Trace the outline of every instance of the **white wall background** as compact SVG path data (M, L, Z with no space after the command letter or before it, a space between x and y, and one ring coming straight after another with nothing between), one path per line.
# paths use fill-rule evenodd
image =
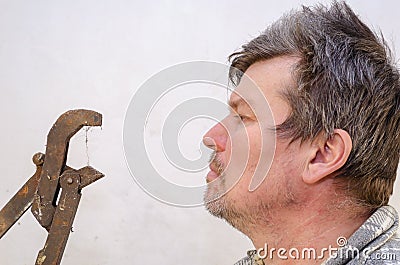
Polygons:
M225 63L227 55L255 36L284 12L315 1L295 1L291 0L269 1L156 1L152 2L120 0L109 1L101 0L43 1L0 0L0 109L1 129L0 146L3 151L0 155L0 208L4 205L34 171L31 156L38 151L44 151L47 132L57 117L67 109L82 108L94 109L104 114L103 130L94 129L89 132L89 150L90 164L108 176L85 189L74 225L75 233L71 234L62 264L112 265L117 264L231 264L242 256L251 245L248 240L223 222L212 217L202 208L177 208L160 203L147 195L134 183L125 164L122 145L122 133L124 113L136 88L154 73L166 67L183 61L210 60ZM34 264L38 252L44 245L46 234L28 211L0 242L0 264ZM347 1L368 24L381 29L396 50L400 51L399 1L369 1ZM86 164L85 134L81 131L72 139L69 164L77 168ZM398 183L392 203L399 209L400 186Z

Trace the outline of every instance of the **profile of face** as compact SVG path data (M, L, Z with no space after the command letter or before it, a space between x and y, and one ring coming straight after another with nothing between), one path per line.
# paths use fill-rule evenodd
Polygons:
M277 139L274 131L275 125L283 123L290 113L289 106L280 94L286 89L293 88L295 84L293 73L293 68L298 59L297 57L276 57L271 59L255 63L247 69L235 91L231 95L229 102L231 108L228 116L213 127L204 135L203 143L214 151L210 161L210 171L207 176L208 187L205 196L206 206L210 213L218 217L224 218L234 226L239 226L255 213L275 207L281 207L293 199L291 187L295 180L291 178L301 167L301 156L296 145L289 145L290 140Z

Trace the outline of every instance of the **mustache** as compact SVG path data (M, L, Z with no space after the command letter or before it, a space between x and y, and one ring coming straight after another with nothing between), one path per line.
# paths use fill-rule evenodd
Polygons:
M218 175L221 175L224 170L225 167L224 164L220 158L218 153L215 151L213 151L210 156L209 160L209 164L213 166L217 171Z

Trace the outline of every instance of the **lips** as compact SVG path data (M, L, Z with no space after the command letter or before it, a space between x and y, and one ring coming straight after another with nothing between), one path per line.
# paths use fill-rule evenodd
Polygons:
M223 171L221 166L218 165L218 161L215 161L215 160L211 162L209 166L210 170L210 171L207 175L206 179L207 183L209 183L214 180L218 178L222 172Z
M214 164L216 163L213 162L211 163L210 163L209 167L211 171L215 171L213 172L218 173L218 166Z
M213 181L219 177L219 176L216 172L211 170L212 171L209 171L206 177L206 182L209 183Z

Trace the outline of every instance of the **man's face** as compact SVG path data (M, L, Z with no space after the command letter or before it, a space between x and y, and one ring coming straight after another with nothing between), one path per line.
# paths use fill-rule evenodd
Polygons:
M290 110L288 105L280 93L295 86L292 70L299 58L291 57L277 57L272 59L255 63L249 67L237 88L232 94L230 99L231 113L222 121L209 130L204 137L204 143L215 151L210 166L211 171L207 174L208 189L205 195L205 201L208 209L212 214L227 220L235 226L240 226L239 222L243 222L255 211L259 212L260 208L269 209L287 204L292 200L292 191L291 186L295 185L289 177L297 174L301 166L301 156L297 145L289 145L289 140L276 139L274 131L275 124L281 124L288 117ZM254 191L250 192L248 187L252 189L261 183Z

